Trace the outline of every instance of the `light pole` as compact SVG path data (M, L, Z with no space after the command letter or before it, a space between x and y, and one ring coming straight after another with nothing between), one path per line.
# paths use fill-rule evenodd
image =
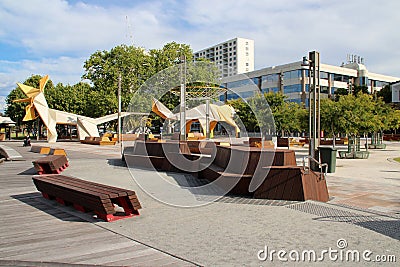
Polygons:
M180 78L181 82L180 89L180 129L181 127L180 134L180 140L182 141L186 141L186 57L183 53L180 58Z
M320 88L320 56L319 52L313 51L309 53L309 58L308 62L309 66L309 156L315 160L317 149L320 143ZM303 57L303 64L306 61Z
M118 79L118 120L117 139L118 143L122 142L121 141L121 85L122 77L120 72Z

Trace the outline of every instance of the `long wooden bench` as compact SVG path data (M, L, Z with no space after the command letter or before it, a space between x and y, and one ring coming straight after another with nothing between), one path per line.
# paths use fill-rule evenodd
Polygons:
M52 148L48 146L40 146L34 145L36 146L32 146L30 151L32 152L41 154L46 155L67 155L64 149L62 148Z
M41 192L46 199L55 200L64 205L73 205L74 208L82 212L88 212L92 211L96 213L99 218L109 222L124 218L131 217L135 215L139 215L140 203L134 191L106 185L101 184L63 175L37 175L32 178L37 190ZM115 209L116 204L124 209L123 215Z
M39 175L44 174L58 174L62 172L65 168L69 166L68 160L66 156L64 155L49 155L42 158L37 159L33 161L32 162L35 169Z
M80 141L83 144L100 145L100 146L107 145L115 145L116 143L116 141L112 141L112 138L106 136L104 137L85 137L85 139Z
M50 154L51 148L47 146L41 146L33 145L35 146L31 146L31 150L29 151L36 153L44 154L46 155Z

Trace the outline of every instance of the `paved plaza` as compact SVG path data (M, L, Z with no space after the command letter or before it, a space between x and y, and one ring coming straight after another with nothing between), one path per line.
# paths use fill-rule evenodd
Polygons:
M299 202L262 200L233 196L225 196L210 204L193 208L174 207L153 199L138 186L121 160L120 147L83 145L76 142L60 142L50 146L66 149L70 164L63 174L114 186L135 190L142 205L141 215L109 223L98 220L90 213L82 213L43 198L33 185L31 177L35 174L31 161L42 156L31 152L19 142L2 142L2 144L15 149L24 157L25 161L7 161L0 164L0 220L1 226L0 247L0 266L34 266L40 263L44 266L79 264L113 266L278 266L283 264L311 266L311 261L300 259L304 251L316 251L316 264L323 266L351 266L358 265L377 266L376 259L385 259L395 256L398 264L400 257L400 164L389 159L400 156L400 143L387 143L386 150L372 150L369 160L337 159L336 173L328 174L327 181L331 200L325 204L313 201ZM360 262L346 261L347 251L360 251ZM303 155L307 154L307 149L295 149L299 165ZM300 256L298 262L294 262L297 251ZM287 252L282 254L278 258L278 251ZM337 251L331 255L325 251ZM392 267L397 263L385 263Z

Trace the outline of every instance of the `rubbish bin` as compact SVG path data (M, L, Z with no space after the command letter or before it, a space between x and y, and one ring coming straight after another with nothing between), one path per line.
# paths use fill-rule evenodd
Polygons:
M327 163L328 165L327 172L330 173L334 173L336 168L336 158L337 150L336 148L328 147L318 147L318 156L319 154L321 158L320 161L322 163Z

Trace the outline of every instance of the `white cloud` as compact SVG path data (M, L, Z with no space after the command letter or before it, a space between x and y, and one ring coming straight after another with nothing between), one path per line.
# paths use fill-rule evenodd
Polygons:
M50 78L54 84L61 82L65 84L74 84L78 82L83 73L83 69L82 66L85 59L83 58L77 58L62 57L58 58L45 58L40 61L25 60L18 62L4 61L0 60L0 113L5 106L5 98L9 93L12 90L17 87L16 82L23 82L32 75L36 74L43 75L49 74Z
M53 82L74 83L78 82L83 71L82 67L84 60L97 50L109 49L122 43L131 44L148 48L159 48L167 42L174 41L188 43L196 50L236 37L250 38L255 40L256 68L265 67L299 60L310 51L317 50L321 52L321 59L323 63L338 65L345 60L348 53L358 54L366 59L367 66L370 71L400 77L400 52L397 47L400 42L397 28L400 23L400 17L396 15L400 7L400 2L387 0L376 2L356 0L346 0L331 1L315 0L249 1L245 0L225 1L206 0L166 1L123 1L107 2L107 6L89 4L84 0L73 3L61 0L36 0L24 1L4 0L0 5L0 41L22 47L29 53L27 58L10 62L1 62L0 73L0 95L4 95L5 90L16 87L14 82L24 80L34 73L43 75L49 73Z

